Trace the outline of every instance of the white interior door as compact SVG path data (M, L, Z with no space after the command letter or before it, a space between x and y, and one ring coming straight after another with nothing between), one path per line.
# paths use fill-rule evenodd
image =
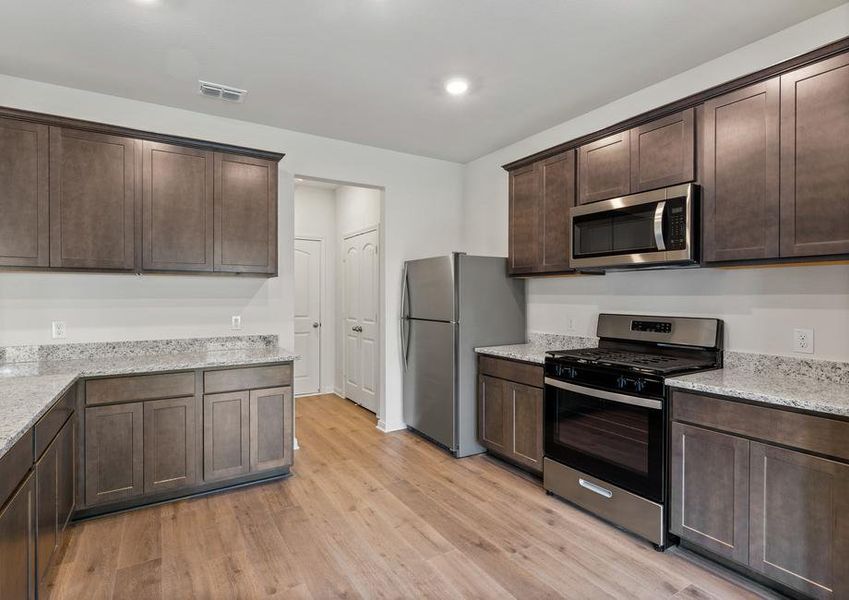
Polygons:
M320 240L296 238L294 256L294 303L295 351L302 357L294 363L294 392L299 395L319 393L321 384L320 377L320 363L321 299L322 277L321 266L322 243Z
M345 307L343 323L344 328L345 368L345 396L373 412L377 412L377 390L379 359L379 288L378 233L376 229L344 239L344 289Z

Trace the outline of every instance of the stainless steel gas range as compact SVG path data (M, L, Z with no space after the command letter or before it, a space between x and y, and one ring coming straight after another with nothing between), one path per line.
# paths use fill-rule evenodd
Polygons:
M600 314L596 333L600 339L598 347L548 353L545 363L544 440L544 485L547 490L649 540L659 549L666 547L667 401L665 377L722 367L723 322L717 319Z

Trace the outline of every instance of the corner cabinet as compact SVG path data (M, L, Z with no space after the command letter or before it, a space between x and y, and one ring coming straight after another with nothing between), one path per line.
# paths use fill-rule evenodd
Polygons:
M729 561L811 598L830 599L849 598L849 477L849 421L739 402L729 399L674 390L672 396L671 531L692 546Z
M277 275L278 164L281 154L27 112L0 108L0 214L0 268L170 273L175 272L249 274L269 277Z
M492 453L536 474L542 474L543 444L543 366L482 355L478 360L478 441Z
M571 240L568 217L570 208L575 205L575 150L565 152L509 173L510 186L508 271L512 275L521 275L568 272Z

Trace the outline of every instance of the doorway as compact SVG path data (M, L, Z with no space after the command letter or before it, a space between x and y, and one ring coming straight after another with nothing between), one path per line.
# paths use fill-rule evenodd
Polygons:
M377 415L379 409L381 363L382 359L380 306L382 295L380 246L381 234L382 189L300 177L295 178L294 310L295 350L302 357L295 365L295 394L302 398L310 395L333 393L350 400Z

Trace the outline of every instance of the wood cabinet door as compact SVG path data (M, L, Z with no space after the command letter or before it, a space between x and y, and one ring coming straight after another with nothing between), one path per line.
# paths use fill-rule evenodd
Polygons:
M278 164L272 161L216 152L214 158L214 271L277 274L277 186Z
M504 418L508 426L507 438L509 442L509 457L518 463L524 465L537 472L542 472L543 446L543 389L510 382L506 384L506 398L505 409L507 413Z
M71 416L62 428L57 436L56 442L58 451L57 496L58 527L60 532L60 543L61 541L61 533L66 527L75 508L77 489L75 451L77 438L76 433L77 425L75 416Z
M251 472L290 466L292 462L293 440L293 415L292 388L288 386L250 391L250 468Z
M751 442L751 538L749 565L755 570L813 598L849 598L849 480L849 465L820 458L790 450Z
M509 181L508 270L510 274L530 273L537 270L541 262L541 250L540 227L542 222L541 211L541 188L540 163L534 163L509 173Z
M704 226L703 249L705 261L717 261L772 258L779 256L779 131L780 93L779 80L775 78L708 100L704 106L703 135L703 182L702 195Z
M671 531L682 538L701 546L725 558L744 564L748 561L749 544L748 515L749 497L749 440L674 422L672 428L671 500Z
M229 478L247 474L250 468L249 459L249 391L234 392L208 395L204 396L204 477L206 481Z
M59 543L58 484L59 448L57 437L50 445L36 464L36 542L36 581L40 584L48 568Z
M849 253L849 142L849 53L845 53L781 76L781 256L811 256Z
M630 131L624 131L578 147L578 203L582 204L626 195L631 192L630 169Z
M167 144L145 141L143 147L142 265L144 269L179 271L213 271L213 152Z
M569 211L575 204L576 187L575 182L575 150L570 150L541 162L541 186L542 194L540 212L540 237L542 246L540 250L541 257L540 272L568 272L571 246L571 237Z
M90 407L85 409L85 475L86 505L91 506L131 498L143 494L143 404L138 402L117 405Z
M9 119L0 118L0 216L0 266L49 267L49 130L47 126Z
M695 111L691 108L631 129L630 140L631 145L630 158L631 193L635 193L693 181L695 174Z
M136 247L135 226L139 181L140 141L122 137L55 127L50 127L50 266L73 268L131 270L136 266Z
M30 474L7 504L0 512L0 572L0 598L33 600L36 596L35 585L36 558L35 519L36 504L34 475Z
M501 379L480 375L478 379L478 435L480 443L488 449L498 453L505 454L509 453L508 435L509 429L504 417L509 414L507 407L507 382Z
M184 397L144 402L144 492L150 493L193 485L197 482L196 471L196 446L195 397Z

